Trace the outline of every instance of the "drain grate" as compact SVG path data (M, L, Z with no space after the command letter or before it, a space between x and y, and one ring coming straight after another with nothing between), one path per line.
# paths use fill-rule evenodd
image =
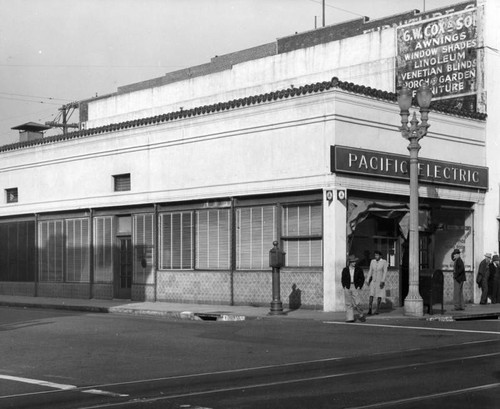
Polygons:
M194 316L198 317L202 320L207 321L217 321L221 316L220 314L208 313L195 313Z
M453 318L455 321L472 320L494 320L499 318L500 314L500 313L483 313L481 314L470 314L458 315L454 315Z

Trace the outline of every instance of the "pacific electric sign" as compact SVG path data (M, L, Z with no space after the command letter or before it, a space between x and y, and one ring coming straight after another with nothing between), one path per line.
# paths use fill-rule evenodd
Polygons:
M353 174L386 178L409 180L409 156L399 155L339 146L331 146L331 172ZM488 168L435 160L419 158L418 169L420 182L464 187L484 190L488 190Z

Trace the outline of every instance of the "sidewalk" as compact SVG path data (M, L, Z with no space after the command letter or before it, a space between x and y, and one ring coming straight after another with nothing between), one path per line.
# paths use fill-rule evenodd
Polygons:
M173 319L231 321L239 321L251 319L301 319L327 321L345 321L345 312L327 312L309 309L287 310L285 306L283 315L269 315L270 307L240 306L154 302L132 302L120 300L74 299L0 295L0 306L32 308L62 309L66 310L155 316ZM434 309L434 315L424 314L424 317L405 317L403 308L399 307L392 310L382 310L380 314L367 317L369 321L379 321L408 319L454 321L469 319L494 319L500 317L500 304L490 304L484 305L468 304L465 311L454 311L452 305L445 305L445 310L442 316L440 306L436 305Z

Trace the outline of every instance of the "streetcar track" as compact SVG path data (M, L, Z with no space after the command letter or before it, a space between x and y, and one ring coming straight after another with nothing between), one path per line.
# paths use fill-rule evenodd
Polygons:
M341 373L304 378L262 383L242 385L231 387L177 394L147 398L137 398L122 402L117 402L88 406L81 406L76 409L95 409L115 407L120 406L133 405L138 403L155 402L174 399L194 397L243 390L266 388L308 382L318 381L348 376L356 376L376 373L379 372L390 371L427 366L434 365L438 365L472 359L487 358L500 355L500 351L495 353L475 355L476 356L460 357L452 358L423 363L413 363L401 365L396 365L382 368L370 369L359 371L350 371ZM497 384L492 384L496 387ZM437 396L440 394L434 394Z
M95 409L131 405L141 402L154 402L222 393L244 390L264 388L326 380L350 376L366 375L388 371L394 371L436 365L448 364L459 361L483 359L499 356L500 352L493 352L466 356L462 356L423 362L412 362L400 365L395 365L352 371L346 371L324 375L288 379L284 379L279 381L241 384L229 387L222 387L205 390L191 391L184 393L173 393L169 395L146 397L137 397L124 400L110 402L89 406L81 406L77 409ZM262 370L277 369L288 366L301 364L284 364L286 365L269 366L257 368L248 368L188 375L184 375L153 379L148 379L119 383L98 385L57 390L5 396L0 397L0 399L5 399L51 393L73 393L77 392L86 393L92 390L104 390L112 387L116 388L153 382L185 380L191 378L213 377L230 374ZM324 360L317 360L304 363L326 363L340 360L345 358L332 358ZM112 392L116 396L108 395L114 398L122 398L129 394ZM387 405L396 405L405 400L386 402ZM223 378L221 382L227 382ZM429 399L435 395L429 395ZM446 393L455 393L451 391Z

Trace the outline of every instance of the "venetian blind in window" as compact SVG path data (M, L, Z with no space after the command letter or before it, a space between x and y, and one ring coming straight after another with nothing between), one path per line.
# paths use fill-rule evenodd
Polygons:
M86 218L81 218L79 219L74 219L66 220L66 281L71 282L89 282L89 253L90 239L89 220Z
M276 240L276 206L261 206L259 207L239 208L236 212L236 264L238 269L269 269L269 251L273 246L273 241Z
M130 191L131 189L131 178L130 174L120 174L122 175L117 175L113 176L114 180L114 191Z
M229 269L230 265L231 240L230 213L230 209L213 209L209 210L201 210L196 212L196 268L201 269Z
M94 217L94 281L97 283L108 283L113 282L113 217L109 216L103 217Z
M10 281L19 282L34 281L35 263L35 221L10 222L0 223L0 281Z
M39 277L40 281L57 282L63 281L64 265L64 245L65 241L64 232L64 224L62 220L55 220L51 221L43 221L39 222L39 252Z
M192 212L174 212L160 215L160 265L162 269L193 269L193 217Z
M133 238L134 254L134 283L144 284L149 283L154 283L154 247L153 214L139 214L134 216L133 220L134 224L134 234Z
M286 266L303 267L322 266L322 206L318 204L316 205L299 205L287 206L283 208L282 217L282 235L283 249L286 253Z

